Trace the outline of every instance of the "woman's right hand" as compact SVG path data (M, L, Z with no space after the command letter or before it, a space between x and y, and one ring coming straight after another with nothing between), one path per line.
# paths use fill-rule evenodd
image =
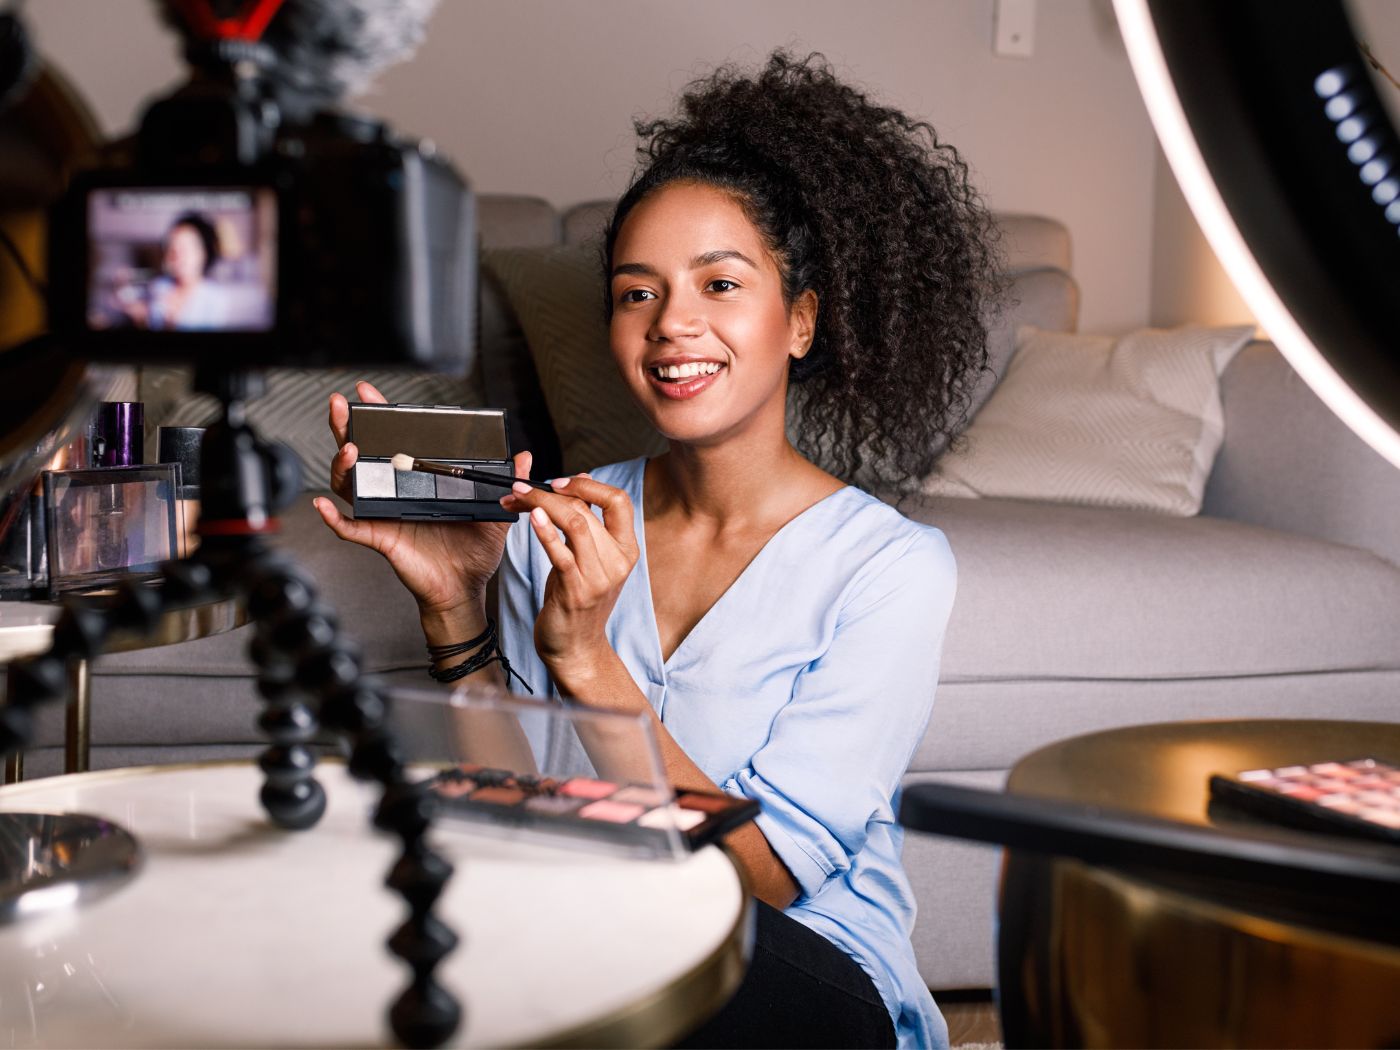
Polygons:
M394 520L356 520L343 514L331 499L320 497L313 501L324 522L340 539L366 546L381 553L427 615L447 615L481 603L489 579L500 563L510 522L421 522ZM333 393L329 400L329 424L339 450L331 462L331 486L334 493L349 504L353 499L350 472L358 457L358 450L348 439L349 405L344 395ZM387 403L382 394L368 382L359 382L356 389L363 403ZM528 478L532 454L523 451L515 456L515 475Z

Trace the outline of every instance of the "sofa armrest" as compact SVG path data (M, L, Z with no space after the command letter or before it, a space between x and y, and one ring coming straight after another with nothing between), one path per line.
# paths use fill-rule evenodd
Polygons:
M1247 346L1228 367L1221 381L1225 423L1224 441L1207 486L1202 513L1368 549L1400 565L1400 472L1368 447L1317 398L1271 343L1255 341Z

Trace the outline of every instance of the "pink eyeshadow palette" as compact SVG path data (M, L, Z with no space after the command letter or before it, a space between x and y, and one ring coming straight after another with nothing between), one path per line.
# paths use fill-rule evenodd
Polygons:
M1216 774L1209 779L1212 799L1266 819L1310 830L1352 835L1400 844L1400 766L1372 757L1343 762L1328 762L1244 771L1233 777Z
M476 766L461 766L441 772L432 782L442 815L529 829L572 838L643 848L648 852L665 852L678 839L683 848L693 852L757 816L760 807L752 800L716 792L683 792L678 795L651 785L628 784L588 778L560 780Z

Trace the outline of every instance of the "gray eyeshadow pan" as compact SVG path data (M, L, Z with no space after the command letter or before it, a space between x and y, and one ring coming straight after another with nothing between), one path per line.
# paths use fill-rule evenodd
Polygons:
M436 480L437 494L438 499L476 499L475 483L467 479L442 476L435 476Z
M433 499L437 495L435 475L417 471L397 471L396 476L396 493L398 498L405 499Z
M396 497L396 485L395 472L390 462L360 462L355 465L357 493L362 498L383 498L392 499Z

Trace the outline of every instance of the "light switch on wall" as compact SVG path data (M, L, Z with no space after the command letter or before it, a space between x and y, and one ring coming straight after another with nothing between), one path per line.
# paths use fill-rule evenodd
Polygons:
M1034 45L1034 29L1036 0L995 0L994 21L994 54L999 56L1022 57L1032 57Z

